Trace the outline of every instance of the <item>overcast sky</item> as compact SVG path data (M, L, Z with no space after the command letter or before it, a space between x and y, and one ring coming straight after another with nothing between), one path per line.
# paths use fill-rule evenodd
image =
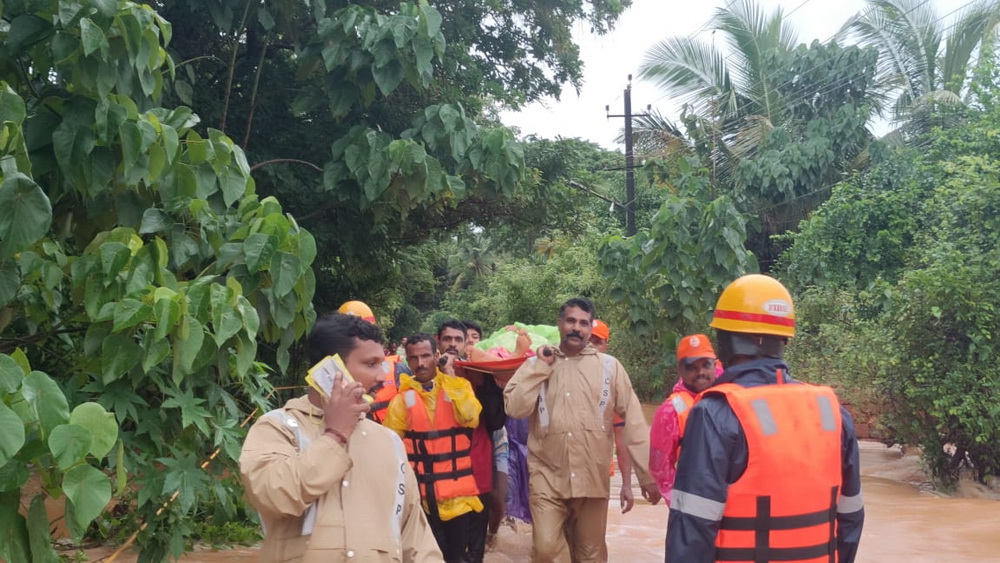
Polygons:
M673 36L688 36L702 28L717 8L728 5L731 0L633 0L632 6L625 12L612 33L602 37L591 34L586 25L579 24L574 32L584 63L584 81L579 97L571 87L565 86L561 101L548 100L530 105L520 112L505 112L501 115L505 124L519 128L524 135L535 134L544 138L579 138L595 142L608 149L624 149L614 141L624 126L624 118L606 118L605 106L609 105L612 114L624 114L623 93L629 74L637 75L637 69L649 48L661 40ZM849 17L861 11L863 0L758 0L768 13L781 6L797 32L799 43L829 39ZM675 115L680 107L649 83L635 78L632 84L632 105L634 113L642 111L648 103L666 115ZM929 0L940 18L968 4L970 0ZM706 42L712 41L711 31L703 30L695 36ZM955 13L945 19L945 25L949 25Z

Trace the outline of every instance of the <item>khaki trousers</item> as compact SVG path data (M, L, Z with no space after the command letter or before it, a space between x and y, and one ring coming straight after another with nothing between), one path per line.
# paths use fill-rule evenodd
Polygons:
M607 559L607 550L605 541L608 509L608 498L584 498L558 499L532 494L530 498L533 538L533 561L537 563L605 563Z

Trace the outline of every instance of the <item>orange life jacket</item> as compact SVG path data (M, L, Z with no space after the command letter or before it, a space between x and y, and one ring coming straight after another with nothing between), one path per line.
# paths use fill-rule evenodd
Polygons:
M409 460L415 472L422 498L426 500L430 510L435 511L437 501L464 496L475 496L478 492L473 473L470 454L473 429L460 426L455 419L451 398L439 387L433 423L429 418L426 406L416 391L411 389L404 392L404 401L409 415L410 427L404 434L404 442Z
M677 391L671 394L667 399L672 405L678 417L679 424L678 427L681 437L683 435L687 419L690 413L690 409L694 405L696 396L690 393Z
M833 563L837 562L836 517L841 484L841 417L838 399L830 387L804 384L781 384L747 388L734 384L722 384L709 389L703 393L724 395L737 417L746 436L749 455L746 470L740 478L730 486L716 542L716 561L757 562L790 561L816 563Z
M368 415L370 419L379 424L383 424L387 414L388 407L392 399L398 394L398 390L394 381L388 379L374 396L374 401L371 403Z
M382 425L386 417L389 404L394 397L399 393L395 379L395 373L397 364L401 361L399 355L391 355L386 357L383 363L383 369L385 373L385 378L383 386L375 393L373 403L371 403L368 418Z

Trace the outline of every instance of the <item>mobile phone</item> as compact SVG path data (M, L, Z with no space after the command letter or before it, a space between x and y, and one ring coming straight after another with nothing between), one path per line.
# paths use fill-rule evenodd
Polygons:
M344 383L355 381L338 354L327 356L308 370L307 375L305 379L307 383L325 397L329 397L331 395L335 379L337 373L341 373ZM374 402L374 398L365 392L361 397L370 404Z

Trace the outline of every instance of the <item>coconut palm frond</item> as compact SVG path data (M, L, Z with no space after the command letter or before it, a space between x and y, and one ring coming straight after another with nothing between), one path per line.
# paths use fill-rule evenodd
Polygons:
M947 40L945 54L941 63L941 74L939 86L960 93L965 80L972 55L980 45L992 35L996 34L997 25L1000 20L1000 2L981 1L971 6L957 16Z
M938 56L942 39L938 18L933 7L924 0L869 0L870 4L882 10L892 21L891 30L896 40L910 56L910 66L907 70L908 75L921 86L920 94L933 88Z
M848 22L850 33L862 47L873 47L881 53L876 79L878 83L900 82L910 96L918 96L921 92L921 83L912 79L914 74L920 75L919 52L914 53L910 42L903 38L902 27L891 14L871 3L862 13Z
M729 143L732 153L739 159L746 159L755 157L763 146L774 126L770 119L763 115L750 115L741 120L741 124Z
M713 19L715 29L724 32L734 54L730 70L732 78L737 84L737 90L746 94L757 107L749 108L750 113L761 113L773 119L783 108L776 86L771 79L773 67L772 60L775 55L787 52L794 48L796 37L793 29L783 19L780 8L768 15L752 0L745 0L730 9L718 9Z
M635 118L633 128L634 151L636 155L668 157L680 154L690 154L694 151L691 142L682 130L658 111L654 110L649 113ZM623 137L619 142L624 141Z
M650 81L662 88L669 95L697 104L702 104L707 100L719 100L723 103L731 98L732 85L725 59L720 52L701 42L685 37L675 37L659 42L648 51L639 69L639 77ZM729 111L735 111L735 108L725 108Z

